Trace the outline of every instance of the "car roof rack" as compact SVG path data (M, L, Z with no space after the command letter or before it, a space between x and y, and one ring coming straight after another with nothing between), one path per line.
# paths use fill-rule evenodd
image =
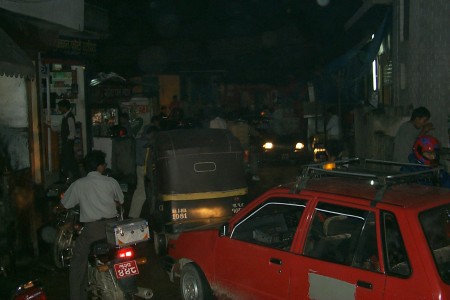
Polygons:
M351 177L357 179L365 179L369 180L370 184L378 188L375 198L375 203L381 201L387 188L393 185L408 182L416 182L421 179L428 178L432 178L437 175L442 168L440 167L433 168L425 165L412 163L404 163L391 161L359 158L349 158L347 159L339 160L331 163L327 162L304 165L301 174L297 179L293 192L297 193L306 187L309 179L321 177ZM424 170L410 172L399 170L403 167L420 167Z

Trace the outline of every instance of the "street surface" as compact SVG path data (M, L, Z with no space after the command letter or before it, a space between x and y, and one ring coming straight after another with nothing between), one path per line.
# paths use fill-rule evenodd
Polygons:
M53 267L51 260L51 249L49 244L48 249L44 249L41 253L39 260L35 261L26 258L18 258L18 277L25 279L39 278L42 282L48 295L48 300L64 300L69 299L69 292L68 288L69 284L68 274L68 270L58 270ZM148 261L146 265L140 267L139 286L150 288L154 291L154 299L170 299L172 300L181 299L179 291L179 282L172 283L163 268L162 262L155 254L152 241L139 245L138 252L147 255ZM260 181L255 181L249 180L249 193L250 199L252 199L271 187L294 180L299 172L301 164L287 163L279 166L271 165L265 165L260 168Z

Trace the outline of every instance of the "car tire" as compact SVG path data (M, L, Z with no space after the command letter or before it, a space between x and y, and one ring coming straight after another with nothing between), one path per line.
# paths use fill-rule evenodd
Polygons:
M181 295L182 299L187 300L206 300L213 299L212 292L209 284L205 276L198 266L192 263L189 263L183 266L180 281L180 285Z

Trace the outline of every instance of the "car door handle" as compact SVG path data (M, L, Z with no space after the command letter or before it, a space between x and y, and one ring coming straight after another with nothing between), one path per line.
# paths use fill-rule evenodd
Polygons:
M372 285L371 283L359 280L357 282L357 286L361 287L363 288L372 289Z
M282 260L277 258L270 258L270 263L280 265L282 265Z

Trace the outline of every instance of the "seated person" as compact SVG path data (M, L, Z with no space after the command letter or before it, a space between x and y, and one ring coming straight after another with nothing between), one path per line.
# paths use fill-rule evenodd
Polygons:
M401 168L402 171L411 172L415 172L422 171L430 167L439 167L439 156L440 142L434 137L430 135L424 135L417 138L413 146L412 152L410 154L408 158L409 162L412 163L424 165L424 167L418 166L405 166ZM419 182L420 184L431 185L436 185L444 187L450 188L450 176L445 170L439 171L439 177L435 180L428 178L421 179Z
M341 141L337 140L328 140L325 146L328 162L334 162L334 161L342 159L343 147L343 145Z

